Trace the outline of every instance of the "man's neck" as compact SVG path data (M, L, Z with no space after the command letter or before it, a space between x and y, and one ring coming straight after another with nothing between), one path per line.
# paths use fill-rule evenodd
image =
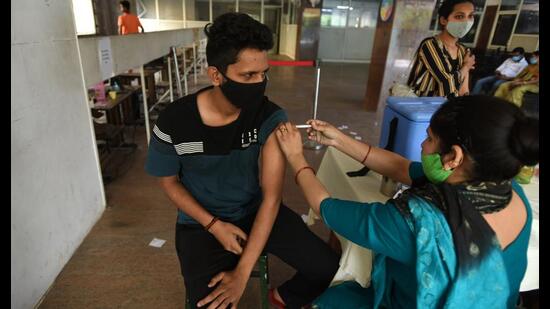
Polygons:
M220 115L220 116L229 117L229 118L236 115L240 113L240 109L234 106L223 94L219 87L213 87L209 93L210 95L208 99L208 104L212 110Z
M237 119L241 110L230 103L217 86L207 91L203 92L198 96L197 103L200 115L204 124L211 126L223 126Z

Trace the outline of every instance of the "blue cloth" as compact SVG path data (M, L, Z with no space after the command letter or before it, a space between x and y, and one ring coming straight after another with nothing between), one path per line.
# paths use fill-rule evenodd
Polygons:
M513 308L518 298L520 284L526 269L527 251L532 219L529 203L522 189L517 183L513 182L513 189L520 196L527 210L527 221L519 236L502 252L496 238L493 248L476 269L465 273L457 271L457 261L451 232L443 213L436 207L421 198L412 198L409 203L412 215L407 220L400 214L392 203L361 203L328 198L321 203L321 215L325 223L333 230L356 244L371 249L375 253L370 287L364 288L354 282L347 282L330 288L315 301L315 305L320 308L376 308L381 305L392 308ZM409 175L414 179L423 175L421 164L415 161L409 168Z

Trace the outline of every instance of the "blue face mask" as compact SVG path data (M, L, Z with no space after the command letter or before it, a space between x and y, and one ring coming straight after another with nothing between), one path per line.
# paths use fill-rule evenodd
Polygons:
M532 57L529 59L529 63L535 65L533 64L537 64L538 60L536 57Z
M518 56L520 55L516 56L512 56L512 60L515 62L518 62L522 60L522 56Z

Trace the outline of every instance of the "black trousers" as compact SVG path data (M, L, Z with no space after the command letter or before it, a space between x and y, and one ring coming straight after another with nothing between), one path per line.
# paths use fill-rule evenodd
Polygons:
M278 257L296 270L295 276L277 288L288 308L299 308L310 303L328 287L339 266L339 256L328 245L312 232L307 227L300 216L282 204L281 206L264 250ZM240 257L224 249L214 236L198 225L190 225L176 224L176 247L187 292L192 308L196 308L197 302L207 296L215 287L211 288L207 286L210 280L219 272L233 270L236 266ZM249 234L253 224L256 212L238 221L231 222Z

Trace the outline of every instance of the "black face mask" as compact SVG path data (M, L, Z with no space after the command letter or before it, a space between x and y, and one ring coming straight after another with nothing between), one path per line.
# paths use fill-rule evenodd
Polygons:
M221 90L225 97L235 106L240 109L247 108L251 108L260 105L263 101L265 91L267 83L267 75L262 82L256 83L240 83L232 80L219 71L226 80L220 87Z

